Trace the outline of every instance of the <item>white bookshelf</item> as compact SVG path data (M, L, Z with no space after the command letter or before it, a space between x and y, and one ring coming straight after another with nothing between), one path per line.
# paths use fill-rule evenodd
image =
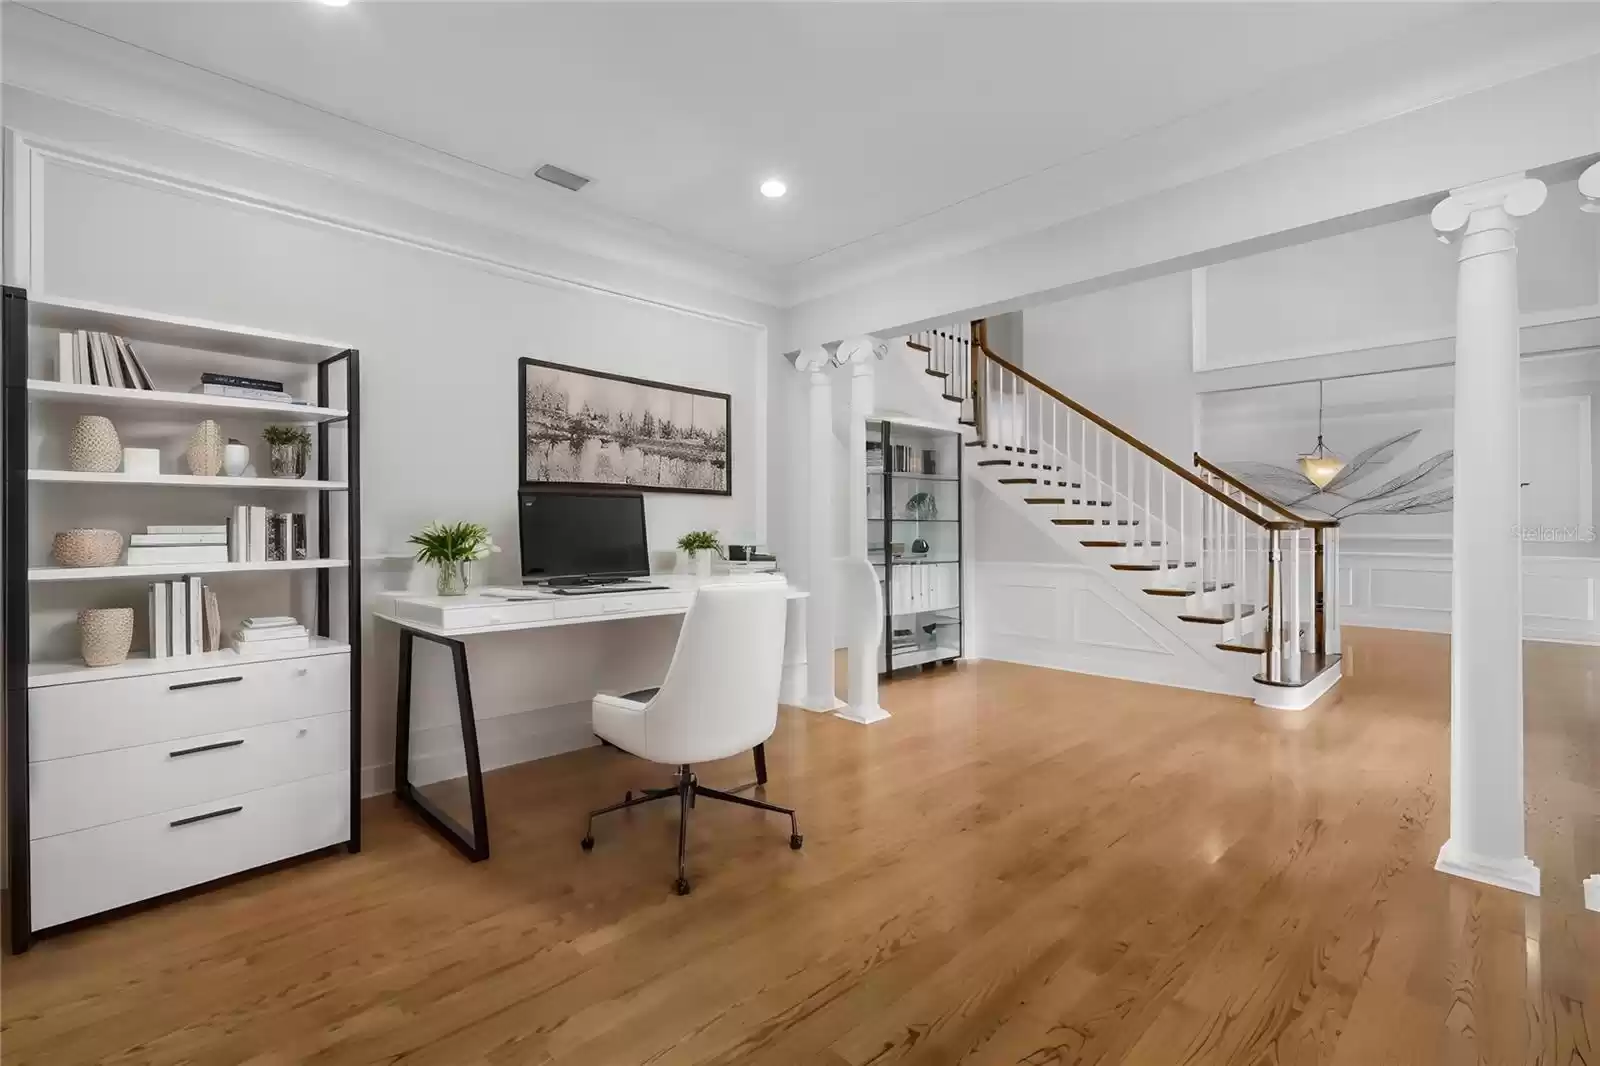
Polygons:
M346 559L306 559L285 561L190 563L132 565L123 564L99 567L30 567L28 573L29 582L62 582L133 578L154 578L188 575L216 575L255 572L279 572L343 568L350 564Z
M180 475L176 474L134 475L118 472L107 473L44 469L30 469L27 476L33 482L65 484L112 485L139 485L157 487L260 489L279 491L345 491L348 487L348 482L305 478L241 477Z
M208 414L260 415L284 422L316 422L341 420L349 415L344 409L182 392L137 390L100 385L65 383L38 378L27 381L30 399L36 402L69 404L76 408L119 411L144 409L148 410Z
M360 847L359 778L361 745L360 390L358 354L352 346L304 336L22 292L8 287L4 293L3 404L5 508L0 509L4 570L6 776L13 784L5 833L10 865L5 898L10 950L26 950L37 934L299 855ZM267 504L303 513L307 550L331 558L78 567L52 565L52 534L68 528L106 528L130 536L152 523L220 526L238 506ZM308 425L315 442L313 477L289 478L67 471L73 420L88 412L108 416L124 445L157 449L167 469L178 465L194 425L208 418L252 443L269 424ZM241 653L233 646L193 654L151 657L153 594L138 583L195 576L216 591L224 635L248 615L291 614L314 635L299 648ZM112 334L133 342L155 390L56 381L61 334L80 330ZM77 655L76 613L81 607L133 608L135 649L119 664L90 668ZM284 383L285 397L310 399L311 405L187 392L207 371ZM265 465L267 452L257 444L252 458ZM107 821L82 814L90 809L109 812ZM125 862L137 840L141 862ZM190 607L190 634L201 617Z
M135 653L122 663L112 667L87 667L80 661L54 661L34 662L29 665L28 684L31 689L85 682L148 676L256 663L341 654L350 651L348 643L323 637L311 637L309 647L280 651L242 654L232 648L211 652L151 659L147 653Z

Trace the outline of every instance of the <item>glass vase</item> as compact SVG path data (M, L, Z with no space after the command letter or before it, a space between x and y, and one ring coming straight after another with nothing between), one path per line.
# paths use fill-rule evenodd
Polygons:
M440 596L457 596L466 594L468 579L467 572L468 562L464 560L437 562L436 592Z
M272 444L269 451L269 460L271 475L276 478L292 478L296 479L304 477L306 470L306 450L296 444Z

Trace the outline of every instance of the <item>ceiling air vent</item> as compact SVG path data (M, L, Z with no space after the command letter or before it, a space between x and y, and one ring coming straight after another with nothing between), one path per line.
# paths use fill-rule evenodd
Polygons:
M589 179L553 165L546 164L541 166L534 172L534 176L548 182L574 192L579 191L591 181Z

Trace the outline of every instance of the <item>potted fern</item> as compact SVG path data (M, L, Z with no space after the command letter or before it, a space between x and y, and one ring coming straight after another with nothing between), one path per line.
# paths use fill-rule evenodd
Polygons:
M262 435L269 448L271 476L279 478L301 478L306 474L307 459L311 445L310 430L303 426L290 426L270 425L264 428Z
M470 522L447 523L434 522L409 538L409 543L417 546L416 560L437 567L436 591L439 596L463 595L468 584L468 565L500 549L493 544L486 526Z
M709 531L694 531L685 534L677 540L679 572L688 573L691 568L700 578L710 577L713 555L720 556L722 552L716 533Z

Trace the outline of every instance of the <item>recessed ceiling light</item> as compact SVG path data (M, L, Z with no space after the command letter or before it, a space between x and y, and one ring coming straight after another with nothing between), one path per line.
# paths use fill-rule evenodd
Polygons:
M763 182L760 187L761 194L768 198L781 198L786 194L787 186L783 181L776 178L772 178Z
M350 0L318 0L318 2L325 6L336 7L341 7L349 5Z

